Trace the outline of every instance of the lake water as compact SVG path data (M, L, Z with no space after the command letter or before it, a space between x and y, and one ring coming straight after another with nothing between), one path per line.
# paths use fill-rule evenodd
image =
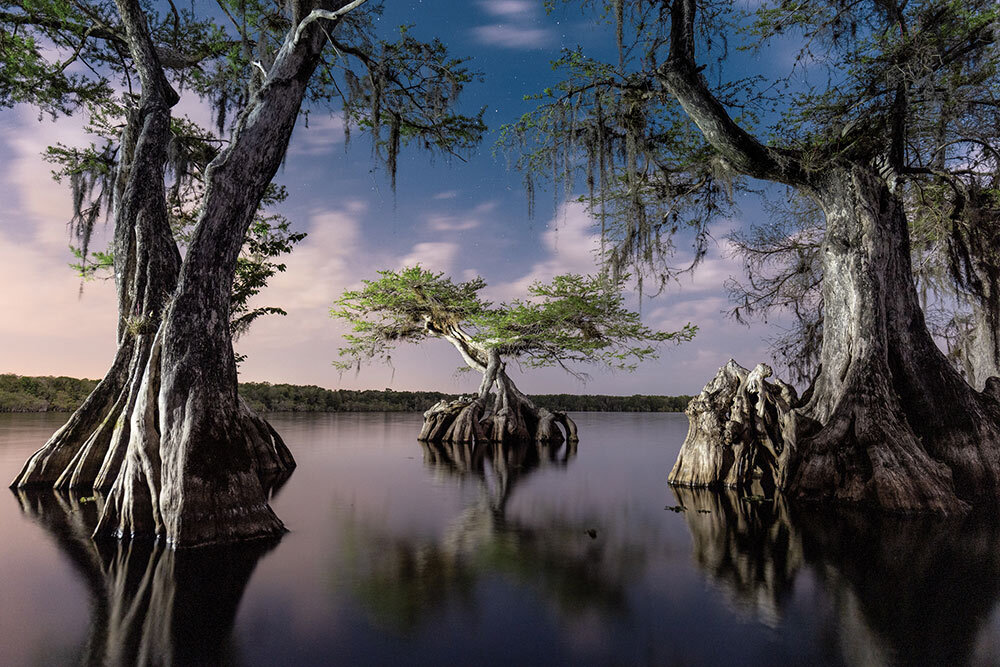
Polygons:
M1000 526L981 518L911 521L792 512L785 502L702 492L673 492L664 482L686 432L686 417L676 414L576 414L582 439L576 450L429 448L418 444L419 414L365 414L271 415L300 465L271 503L291 531L277 544L175 553L145 544L94 544L88 536L101 500L42 493L0 495L0 665L146 663L281 665L374 664L647 664L670 665L883 664L1000 664ZM24 460L64 419L58 415L0 415L0 479L11 480Z

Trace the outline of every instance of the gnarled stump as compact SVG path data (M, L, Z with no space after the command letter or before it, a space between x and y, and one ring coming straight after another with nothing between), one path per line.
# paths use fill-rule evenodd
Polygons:
M758 364L751 372L731 359L698 396L692 399L685 411L689 419L689 432L668 479L669 483L679 486L745 488L756 479L767 488L774 488L779 481L784 461L788 458L788 446L794 443L796 416L791 409L798 399L794 388L780 380L769 382L772 371L766 364Z

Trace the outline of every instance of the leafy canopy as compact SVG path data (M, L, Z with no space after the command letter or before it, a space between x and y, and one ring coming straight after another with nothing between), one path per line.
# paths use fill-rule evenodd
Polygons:
M530 367L566 366L568 362L598 364L630 371L640 362L657 356L657 345L666 341L680 342L690 340L698 329L689 323L677 332L656 331L643 324L639 314L626 308L622 294L624 276L617 280L604 276L560 275L548 283L536 282L529 287L527 297L496 305L480 296L487 283L480 277L457 283L442 273L434 273L417 265L397 271L380 270L378 280L365 280L363 289L346 291L331 310L331 315L353 324L353 332L345 336L348 344L340 349L342 359L333 363L341 369L357 368L367 360L391 361L391 352L399 342L418 343L431 336L466 341L482 349L494 349L504 357L516 359Z

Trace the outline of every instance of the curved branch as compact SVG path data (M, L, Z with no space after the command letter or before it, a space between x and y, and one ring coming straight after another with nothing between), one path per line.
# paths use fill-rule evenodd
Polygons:
M319 19L336 20L356 8L364 4L368 0L354 0L335 10L315 9L300 22L295 31L291 44L295 45L298 43L303 32L309 24Z
M805 185L806 177L798 154L792 151L772 149L764 145L736 123L706 85L695 60L694 28L695 0L673 0L671 11L671 43L669 58L656 72L656 76L681 105L685 112L699 128L712 147L740 173L756 178L784 183L790 185Z

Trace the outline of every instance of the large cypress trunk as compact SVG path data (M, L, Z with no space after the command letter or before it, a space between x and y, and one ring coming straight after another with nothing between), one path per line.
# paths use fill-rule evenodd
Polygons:
M802 400L781 406L774 402L774 386L751 392L742 405L732 400L704 401L692 411L692 431L669 479L681 485L741 485L762 474L761 468L744 470L734 480L728 468L713 477L700 465L707 447L733 445L697 435L697 423L726 423L762 404L775 404L777 436L776 482L793 498L868 504L896 512L951 512L964 510L970 502L997 500L1000 481L1000 407L992 391L978 393L964 381L931 339L920 309L911 271L907 221L901 202L875 168L851 163L828 171L811 193L826 213L827 227L823 248L824 278L824 333L820 373ZM739 443L764 450L774 447L758 431L745 436Z
M746 176L788 185L811 197L825 212L826 228L822 250L824 316L820 374L800 401L781 384L765 381L766 373L724 368L687 409L692 427L669 478L673 484L744 486L768 475L793 498L867 504L898 512L956 512L977 501L996 501L1000 483L1000 381L988 381L982 394L968 385L932 341L920 308L911 270L908 228L904 206L894 187L905 158L907 89L897 88L884 146L869 138L829 155L823 165L801 151L764 145L736 123L709 89L695 58L695 0L671 0L670 56L658 70L658 78L697 126L727 168Z
M162 74L138 3L120 0L118 5L143 86L142 101L128 127L135 132L134 151L123 151L130 160L122 165L116 211L115 254L120 313L119 350L111 370L69 422L27 462L12 487L56 485L61 487L111 489L95 534L102 535L163 537L171 546L194 546L272 536L285 530L269 507L265 490L269 480L294 468L294 461L278 434L240 400L229 323L230 294L238 253L261 198L281 162L309 80L327 38L316 21L296 40L288 37L267 78L240 117L230 143L208 167L200 217L183 264L171 235L165 206L164 169L169 131L169 110L177 98Z
M817 196L828 218L824 249L824 339L821 355L822 371L801 414L822 424L822 430L802 441L787 471L787 485L797 496L872 502L891 510L956 510L966 502L996 499L1000 482L1000 413L995 397L974 391L950 364L929 335L912 277L907 221L900 198L893 194L878 173L869 168L855 166L832 172Z

